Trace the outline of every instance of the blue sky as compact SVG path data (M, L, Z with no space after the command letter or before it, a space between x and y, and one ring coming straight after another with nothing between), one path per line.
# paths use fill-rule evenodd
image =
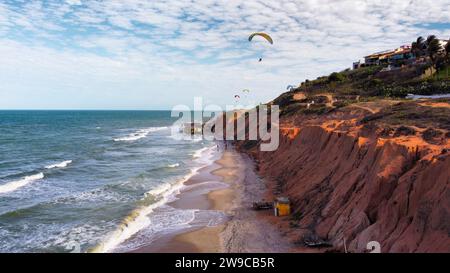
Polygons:
M286 86L350 67L351 63L370 53L411 43L418 35L434 34L447 40L450 36L450 0L422 1L311 1L260 1L254 0L216 1L204 0L140 1L136 0L108 1L78 0L56 1L14 1L2 0L0 6L0 109L170 109L177 104L193 104L193 96L202 96L205 103L213 103L221 105L234 103L234 95L245 89L251 89L250 95L242 99L242 103L256 103L268 101L284 91ZM273 46L258 37L251 44L247 40L248 35L256 31L267 31L274 39Z

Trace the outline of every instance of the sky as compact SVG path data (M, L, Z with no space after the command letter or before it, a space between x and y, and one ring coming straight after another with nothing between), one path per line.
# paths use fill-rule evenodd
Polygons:
M178 104L192 105L195 97L202 97L205 104L235 104L234 95L241 94L241 104L267 102L286 90L286 85L297 85L303 81L351 67L352 63L371 53L409 44L420 35L425 36L432 34L445 39L450 38L450 0L399 0L395 1L329 0L279 0L275 1L241 0L170 0L112 0L20 1L0 0L0 109L169 109ZM270 34L274 41L273 46L259 36L248 42L248 35L260 31ZM242 89L249 89L251 93L243 95Z

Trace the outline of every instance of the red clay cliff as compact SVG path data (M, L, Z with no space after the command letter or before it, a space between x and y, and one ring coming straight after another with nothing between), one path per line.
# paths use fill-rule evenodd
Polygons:
M365 252L369 241L380 242L382 252L450 252L450 155L449 133L450 101L433 102L381 101L358 103L323 113L286 113L282 108L280 120L280 147L274 152L261 152L256 141L240 141L235 143L238 149L249 154L255 159L259 173L271 185L270 197L281 195L289 197L292 203L293 210L287 234L301 245L302 239L309 236L328 242L332 245L322 251L344 251L344 241L349 252ZM417 118L414 113L427 113Z

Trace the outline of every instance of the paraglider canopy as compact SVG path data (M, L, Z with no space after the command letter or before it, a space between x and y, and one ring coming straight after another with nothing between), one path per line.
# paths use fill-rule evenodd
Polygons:
M264 38L271 44L273 44L273 40L268 34L261 32L254 32L256 33L252 33L249 37L248 39L250 43L251 40L252 42L253 37L256 36L260 36Z
M286 88L287 90L291 91L296 87L292 85L288 85Z
M242 92L245 92L249 93L251 91L248 89L243 89Z
M235 95L234 98L239 99L241 97L239 95Z

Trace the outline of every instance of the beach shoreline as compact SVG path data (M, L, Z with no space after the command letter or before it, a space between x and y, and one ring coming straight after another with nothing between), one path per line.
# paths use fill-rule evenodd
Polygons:
M220 148L220 157L211 164L200 169L198 173L185 182L185 187L177 196L177 200L167 204L178 209L199 209L198 213L188 228L166 234L131 252L148 253L216 253L239 252L287 252L291 247L287 238L283 238L276 225L269 219L273 217L271 211L256 212L251 209L251 202L263 199L267 192L265 184L254 172L253 161L232 148L225 149ZM209 212L221 213L224 217L215 223L207 216Z

